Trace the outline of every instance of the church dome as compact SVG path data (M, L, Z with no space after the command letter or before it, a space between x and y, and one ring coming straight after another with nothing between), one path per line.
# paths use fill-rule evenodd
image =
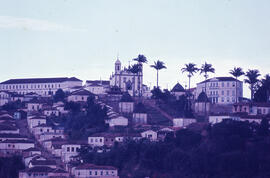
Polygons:
M199 95L196 102L209 102L209 100L205 92L203 90Z

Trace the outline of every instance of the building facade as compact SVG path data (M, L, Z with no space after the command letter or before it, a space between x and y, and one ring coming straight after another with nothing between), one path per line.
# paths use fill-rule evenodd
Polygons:
M140 92L142 95L143 84L142 86L143 80L143 72L133 73L128 70L128 68L121 69L121 63L119 59L117 59L117 60L115 63L115 72L111 75L110 80L110 86L116 86L120 88L122 92L127 92L131 95L139 96Z
M68 78L69 77L65 77L61 78L39 78L19 79L11 79L0 83L0 91L4 91L15 92L19 94L36 93L43 96L46 96L54 94L59 89L69 92L70 89L76 86L82 86L82 81L74 77Z
M236 102L236 97L241 98L243 97L243 82L235 79L232 77L217 77L209 79L197 84L196 92L195 94L195 98L198 98L199 94L203 91L205 91L205 82L206 84L206 93L208 98L211 103L218 104L232 104Z

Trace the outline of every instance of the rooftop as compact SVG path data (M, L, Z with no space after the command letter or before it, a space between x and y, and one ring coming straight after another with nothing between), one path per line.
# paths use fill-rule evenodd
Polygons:
M83 164L78 166L74 169L89 169L104 170L116 170L118 169L112 166L102 166L91 164Z
M173 88L171 91L172 92L185 92L185 90L181 84L179 83L177 83Z
M240 82L241 81L234 79L236 78L230 77L213 77L215 78L211 78L206 80L199 83L200 84L207 82L216 81L236 81Z
M69 77L62 77L60 78L34 78L18 79L12 79L5 81L1 83L0 84L20 84L37 83L60 83L68 81L82 81L75 77L67 78Z
M79 90L74 91L69 95L83 95L81 96L90 95L95 95L89 91L85 89L81 89Z

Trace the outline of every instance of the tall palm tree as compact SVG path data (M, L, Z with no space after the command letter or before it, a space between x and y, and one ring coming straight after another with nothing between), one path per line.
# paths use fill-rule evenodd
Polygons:
M208 73L210 72L211 73L215 73L215 70L212 66L212 64L208 64L206 61L204 64L202 64L201 68L198 70L200 70L200 74L204 74L205 82L205 93L207 97L206 85L207 81L206 81L208 77ZM205 111L205 118L206 116L206 100L205 103L205 109L204 107Z
M138 62L140 68L141 68L139 72L138 86L140 86L139 91L139 96L143 95L142 94L142 91L141 84L143 84L143 78L142 74L143 76L143 64L148 62L146 57L144 55L140 54L139 53L138 57L133 59L133 60ZM141 78L140 75L141 77L142 75L142 79L139 78Z
M186 72L188 73L189 83L189 92L190 92L190 84L191 78L194 74L195 73L199 70L196 66L196 64L192 63L187 63L189 64L185 64L185 67L181 69L182 73ZM189 93L188 98L189 102L188 104L189 106L188 106L190 110L190 93Z
M238 77L239 77L245 74L243 71L244 70L240 67L234 67L234 69L230 70L230 72L229 73L234 76L236 80L235 91L236 99L236 101L237 103L239 98L238 97L237 87L238 81Z
M154 65L149 66L155 69L156 69L157 73L157 88L159 88L158 81L159 77L158 72L159 74L159 70L164 69L166 69L166 67L164 63L165 62L163 62L159 60L155 61L154 60Z
M259 80L258 77L261 75L257 69L252 70L250 69L246 72L245 77L246 75L247 79L245 79L245 83L248 83L250 85L251 95L251 101L253 101L254 93L256 84L257 84Z
M266 77L261 80L262 86L264 86L266 89L266 96L267 100L265 101L269 102L270 97L269 99L270 95L270 75L268 74L264 76Z
M133 83L132 81L133 85L132 87L133 91L133 98L135 95L135 77L141 70L140 66L138 65L140 64L136 64L132 65L132 66L128 68L128 71L132 73L133 75Z

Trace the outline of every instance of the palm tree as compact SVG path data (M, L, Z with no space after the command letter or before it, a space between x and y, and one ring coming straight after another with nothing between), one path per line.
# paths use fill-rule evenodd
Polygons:
M156 69L157 73L157 88L159 88L158 81L159 78L158 74L159 70L164 69L166 69L166 67L164 63L164 62L157 60L158 61L154 61L154 65L151 65L152 68Z
M133 73L133 83L132 81L133 85L132 87L133 91L133 98L135 95L135 77L141 70L140 66L138 65L140 64L135 64L130 67L128 69L129 72Z
M207 81L206 81L208 77L207 73L215 73L215 70L212 66L212 64L208 64L206 61L204 64L202 64L201 68L198 70L200 70L200 74L204 74L205 80L205 93L207 97L206 86ZM205 111L205 118L206 116L206 100L205 103L205 109L204 107Z
M139 90L139 96L143 95L142 94L141 92L142 92L141 84L143 84L143 77L142 77L142 81L140 81L140 79L142 75L143 71L143 64L146 63L147 63L147 59L144 55L140 54L139 53L138 57L133 59L133 60L138 62L140 68L141 68L139 72L138 86L140 87Z
M242 69L241 67L234 67L234 69L230 70L230 72L229 73L235 77L236 81L236 84L235 87L236 85L235 89L236 101L237 103L239 98L238 97L237 87L238 81L238 77L239 77L245 74Z
M190 91L190 84L191 78L194 74L195 73L199 70L196 66L196 64L192 63L187 63L189 64L185 64L185 67L181 69L182 73L186 72L188 73L189 83L189 93ZM189 103L190 103L190 92L188 96ZM189 104L189 109L190 109L190 105Z
M269 98L270 92L269 94L270 90L270 76L268 73L266 76L265 74L265 78L261 80L262 86L264 86L266 89L266 101L269 102Z
M248 83L250 85L251 95L251 101L253 101L254 94L255 88L256 85L259 80L258 77L261 75L257 69L252 70L250 69L246 72L245 77L246 75L247 79L245 79L245 83Z

